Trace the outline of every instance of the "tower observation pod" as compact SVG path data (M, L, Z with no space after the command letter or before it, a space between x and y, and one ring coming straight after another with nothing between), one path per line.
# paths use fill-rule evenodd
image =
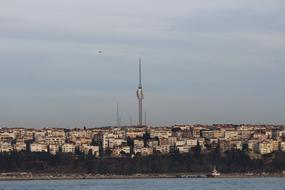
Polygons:
M143 125L143 117L142 112L143 114L142 106L143 108L142 104L144 97L143 89L142 87L141 72L141 59L139 59L139 83L138 88L136 92L137 98L138 98L139 108L139 120L138 125L141 126Z

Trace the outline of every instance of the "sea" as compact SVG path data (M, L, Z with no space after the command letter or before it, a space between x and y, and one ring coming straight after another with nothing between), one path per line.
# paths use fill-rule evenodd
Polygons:
M191 190L258 190L285 190L285 178L184 178L182 179L104 179L82 180L42 180L20 181L0 181L0 190L136 190Z

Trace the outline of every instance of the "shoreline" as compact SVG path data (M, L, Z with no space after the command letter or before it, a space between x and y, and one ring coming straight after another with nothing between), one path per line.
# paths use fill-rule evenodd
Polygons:
M18 175L14 175L6 176L0 175L0 181L22 181L45 180L92 180L99 179L97 180L112 179L172 179L201 178L208 178L212 179L215 178L219 179L236 178L271 178L269 177L276 178L284 178L285 176L284 174L253 174L255 175L241 174L234 173L232 174L221 174L221 176L213 177L209 177L205 174L178 173L168 174L145 174L123 175L115 175L85 174L56 174L43 173L39 174Z

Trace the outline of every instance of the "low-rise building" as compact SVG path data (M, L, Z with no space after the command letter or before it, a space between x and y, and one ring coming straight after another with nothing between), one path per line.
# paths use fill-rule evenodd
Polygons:
M229 141L230 146L231 150L242 150L242 143L243 142L239 141L235 140L237 141Z
M0 134L0 142L13 142L11 141L15 139L15 133L8 131L10 132L6 131L1 133Z
M55 155L59 152L60 148L60 146L56 144L52 144L48 145L49 149L49 153L53 155Z
M261 141L263 142L258 142L260 143L256 144L255 149L256 152L262 154L268 154L272 152L273 152L273 147L271 142L267 141Z
M161 145L154 148L156 149L154 150L158 151L163 154L167 154L170 153L170 146L168 145Z
M181 145L183 146L176 146L176 150L178 150L178 152L183 154L184 153L189 153L190 149L190 147L186 145Z
M184 140L177 140L175 144L175 146L178 146L176 147L181 146L187 145L186 144L186 140L182 139Z
M22 151L26 151L27 146L26 143L19 141L21 142L16 142L16 144L14 146L14 150L18 152Z
M159 144L160 146L163 145L169 145L168 142L168 138L160 138L159 140Z
M196 147L198 143L197 139L187 139L186 141L186 145L190 146L191 147Z
M222 134L220 130L203 130L205 131L201 131L202 137L208 139L217 139L222 137Z
M0 143L0 152L9 152L13 151L13 147L11 143L5 142L4 143Z
M145 128L141 127L142 128L128 128L126 132L126 137L131 137L129 138L135 139L133 138L143 137L143 136L145 133L146 132Z
M49 145L61 145L65 143L65 136L47 136L45 142Z
M227 131L226 129L225 134L225 138L224 136L225 140L238 140L239 138L239 132L235 130L233 130Z
M169 138L168 136L168 144L171 146L175 146L177 139L178 138L174 136L170 136Z
M121 147L117 147L112 150L112 155L115 157L119 157L123 155L124 154L130 154L130 147L128 146L123 146Z
M76 148L74 144L70 143L66 143L61 146L61 151L64 153L75 153L75 148Z
M48 152L48 146L45 144L36 143L32 143L31 145L30 143L30 151L33 152Z
M153 128L151 129L150 130L150 137L153 138L157 137L158 138L167 138L171 136L172 134L172 132L170 128Z
M46 139L46 135L45 131L41 130L38 130L34 132L34 141L38 143L41 142L45 141Z
M144 141L141 139L135 139L134 142L134 147L139 148L145 147L144 146Z
M247 144L248 146L248 151L252 152L256 150L257 145L259 141L257 140L251 139L253 140L248 140Z
M153 148L151 147L145 147L141 148L134 148L134 153L136 154L140 153L141 155L145 156L153 154Z
M90 153L95 156L98 157L99 155L99 146L95 146L84 144L81 146L81 151L85 153L86 154L90 154Z
M156 139L149 139L147 142L147 146L151 147L155 147L159 145L159 141Z
M279 141L277 140L270 140L270 141L272 145L272 150L275 151L279 151Z
M285 151L285 141L281 141L283 142L280 142L280 149L281 151Z
M118 139L114 139L113 142L113 147L115 147L122 146L127 144L127 141L126 140L121 138L116 138Z

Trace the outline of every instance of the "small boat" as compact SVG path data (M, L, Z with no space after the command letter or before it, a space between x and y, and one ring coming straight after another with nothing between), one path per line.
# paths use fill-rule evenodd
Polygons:
M216 166L214 166L214 168L212 172L207 175L207 177L219 177L221 174L216 170Z

